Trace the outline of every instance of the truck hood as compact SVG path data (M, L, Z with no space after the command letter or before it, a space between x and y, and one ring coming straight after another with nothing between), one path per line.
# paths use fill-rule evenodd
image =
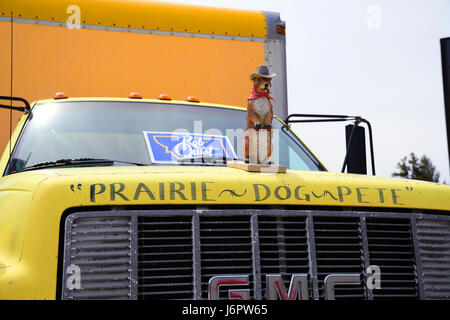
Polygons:
M0 178L0 196L15 191L28 194L33 200L34 205L55 205L64 210L71 207L117 205L182 204L212 205L219 204L254 205L290 205L399 208L437 210L450 211L450 186L414 180L396 179L350 174L289 170L286 174L266 173L253 173L226 167L194 166L152 166L144 167L110 166L96 167L45 169L19 173Z
M61 225L64 213L69 213L73 210L103 210L107 207L130 205L199 205L203 206L220 205L243 205L256 207L260 205L294 205L309 208L316 206L349 207L393 208L397 213L400 209L450 210L450 186L411 180L391 179L358 175L288 170L286 174L264 173L253 173L226 167L184 166L159 166L137 167L113 166L109 167L96 167L44 169L13 174L0 178L0 278L7 272L18 277L32 266L36 279L41 279L42 274L48 273L47 264L42 264L42 255L47 258L56 273ZM52 283L43 279L39 286L48 286L53 293ZM10 267L17 264L21 265L12 271Z

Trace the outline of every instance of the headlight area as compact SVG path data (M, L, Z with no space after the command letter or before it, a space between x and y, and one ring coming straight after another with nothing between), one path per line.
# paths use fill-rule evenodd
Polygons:
M32 193L26 190L0 189L0 299L13 299L20 296L20 289L13 289L16 283L16 279L24 277L24 269L19 265L22 257L22 253L32 197Z

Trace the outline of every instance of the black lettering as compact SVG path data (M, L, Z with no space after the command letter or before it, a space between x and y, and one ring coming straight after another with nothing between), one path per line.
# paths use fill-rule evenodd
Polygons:
M289 187L285 186L279 186L275 188L274 193L275 197L280 200L285 200L290 198L291 196L291 191ZM283 197L280 195L280 191L282 187L285 191L285 197Z
M255 201L263 201L267 199L270 195L270 191L269 187L263 184L253 184L254 189L255 193ZM262 199L260 196L259 187L263 187L265 191L266 192L264 197Z
M162 183L159 183L159 200L165 200L165 196L164 183L160 182Z
M211 190L207 188L207 183L214 183L212 182L201 182L202 199L202 201L216 201L212 199L208 199L208 191L212 191Z
M383 191L387 189L385 188L376 188L377 191L378 189L379 195L380 203L385 203L385 200Z
M325 199L328 194L333 200L337 200L331 192L327 190L326 190L320 195L315 195L317 194L313 191L312 190L312 194L316 199L324 197Z
M398 201L399 195L395 193L397 192L395 191L403 191L399 189L391 189L392 197L393 204L404 205L404 203L399 203Z
M129 201L129 199L122 193L125 188L125 185L122 183L113 183L111 184L110 185L110 199L111 201L115 201L116 199L116 195L117 195L126 201ZM120 186L119 187L119 190L116 190L116 185Z
M151 200L155 200L155 196L154 195L148 187L143 183L139 183L138 187L136 189L134 197L134 200L138 200L140 196L141 193L143 192L147 193L148 196Z
M361 203L370 203L366 201L361 200L363 199L362 198L366 196L366 194L362 194L361 191L363 189L367 189L365 190L369 189L365 187L360 187L356 188L358 202Z
M96 195L100 194L104 192L105 192L106 188L107 187L103 184L92 184L90 187L90 200L91 202L95 202L96 200ZM97 192L96 188L98 185L100 188Z
M337 187L339 200L341 202L345 201L344 200L344 196L346 196L351 194L351 189L345 186L339 186ZM343 189L344 187L347 192L345 193L343 193Z
M304 194L305 198L301 198L299 194L300 189L306 186L297 186L295 189L294 193L294 197L298 200L310 201L310 195L308 194Z
M183 200L187 200L185 196L182 192L185 188L184 184L179 182L171 182L169 185L170 200L175 200L175 193ZM178 185L178 189L175 188L175 185Z
M196 193L196 183L194 182L189 183L191 184L191 196L192 200L197 200Z

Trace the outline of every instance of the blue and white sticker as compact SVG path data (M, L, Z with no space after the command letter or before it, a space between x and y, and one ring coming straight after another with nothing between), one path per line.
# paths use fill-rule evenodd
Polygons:
M235 152L227 136L185 133L169 132L157 132L143 131L152 163L177 163L183 160L209 158L236 158Z

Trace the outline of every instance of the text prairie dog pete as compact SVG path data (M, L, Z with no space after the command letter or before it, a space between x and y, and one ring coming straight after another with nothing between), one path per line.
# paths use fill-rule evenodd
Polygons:
M262 164L266 164L270 163L270 157L272 153L272 131L273 109L271 100L275 100L270 96L271 86L271 81L277 74L270 74L267 66L258 66L258 72L250 74L250 78L253 82L252 91L248 100L247 109L246 125L244 137L244 157L246 162Z

